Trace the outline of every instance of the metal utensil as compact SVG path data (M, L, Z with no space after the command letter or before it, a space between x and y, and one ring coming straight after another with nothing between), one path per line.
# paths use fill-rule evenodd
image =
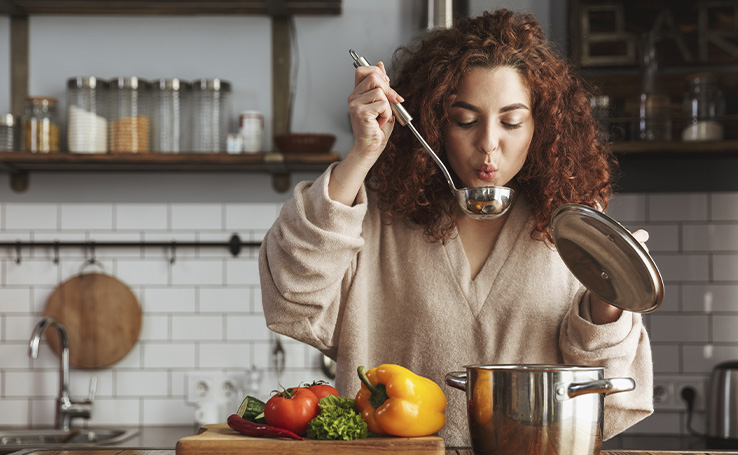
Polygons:
M476 219L494 219L504 214L512 204L515 191L508 187L496 186L457 189L448 170L441 160L412 124L412 118L400 103L391 103L392 109L400 125L408 127L441 170L447 182L459 205L466 215ZM352 49L348 51L354 60L354 67L371 66L367 60Z
M274 336L274 341L275 339L273 350L272 349L273 362L276 374L278 384L281 384L281 382L285 366L285 351L282 344L280 335L275 333Z
M646 313L654 311L662 302L664 295L664 284L657 266L647 251L631 234L627 229L608 216L588 206L579 204L564 204L554 212L551 226L555 245L560 256L571 272L588 290L601 299L621 309L633 312Z
M323 354L321 364L321 369L324 374L330 379L335 379L336 375L336 362L329 357Z

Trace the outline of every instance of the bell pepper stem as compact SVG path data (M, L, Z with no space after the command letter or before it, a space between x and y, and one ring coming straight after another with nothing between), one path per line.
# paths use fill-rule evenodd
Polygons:
M366 374L366 370L364 366L359 366L357 370L359 378L371 393L371 396L369 400L370 404L375 408L377 408L383 404L389 397L386 392L386 386L383 384L379 384L375 385L370 382Z

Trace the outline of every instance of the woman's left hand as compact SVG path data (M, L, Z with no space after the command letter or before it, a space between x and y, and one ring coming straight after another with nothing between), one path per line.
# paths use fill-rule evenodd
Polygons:
M590 293L590 310L592 322L596 324L606 324L616 321L621 315L623 310L610 304ZM648 251L646 244L649 238L648 232L642 229L632 232L633 237Z

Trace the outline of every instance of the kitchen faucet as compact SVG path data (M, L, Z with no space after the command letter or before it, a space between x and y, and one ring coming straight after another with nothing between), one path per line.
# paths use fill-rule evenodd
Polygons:
M31 358L37 358L41 336L49 326L54 326L58 334L61 348L60 357L60 370L59 395L57 399L55 422L57 429L69 431L71 419L75 417L90 418L97 382L95 377L91 377L89 397L81 401L72 401L69 394L70 370L69 339L66 329L61 323L50 317L44 317L35 327L29 343L29 354Z

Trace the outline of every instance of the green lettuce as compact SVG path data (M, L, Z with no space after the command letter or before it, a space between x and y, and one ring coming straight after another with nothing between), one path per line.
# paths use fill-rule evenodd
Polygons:
M307 437L312 439L327 440L351 440L367 438L369 436L368 427L366 423L356 409L354 399L329 395L319 400L320 413L308 424Z

